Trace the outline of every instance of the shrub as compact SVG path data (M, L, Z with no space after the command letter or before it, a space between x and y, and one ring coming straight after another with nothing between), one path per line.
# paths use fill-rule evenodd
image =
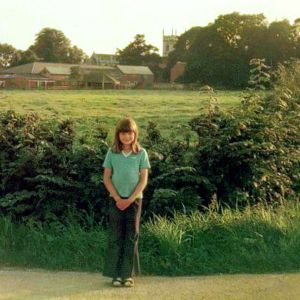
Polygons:
M300 145L300 124L299 120L300 106L299 89L296 82L288 88L284 78L296 78L300 74L299 69L295 65L290 70L281 66L278 72L278 82L273 92L268 96L251 91L245 96L241 106L236 109L226 113L221 111L218 106L214 106L211 110L191 120L189 124L198 135L199 140L195 157L195 167L199 175L206 177L210 185L202 187L199 191L205 198L204 204L209 204L212 195L215 191L219 202L230 205L240 205L253 204L259 202L275 203L282 202L286 199L299 195Z
M74 136L75 138L72 122L67 120L54 124L42 122L36 114L20 115L12 111L0 114L0 169L1 175L0 210L1 214L10 214L18 220L34 220L51 222L58 219L65 220L72 211L79 218L85 217L86 212L94 212L96 220L101 220L103 216L107 195L101 184L102 175L99 171L107 146L104 142L97 148L84 145L73 150Z

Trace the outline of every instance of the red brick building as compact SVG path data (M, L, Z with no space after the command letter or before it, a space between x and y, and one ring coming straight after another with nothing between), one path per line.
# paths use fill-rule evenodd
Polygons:
M55 83L55 80L49 79L49 78L38 75L30 74L0 74L0 80L2 83L2 87L5 88L12 88L33 89L37 89L39 88L44 89L48 89L53 87Z
M180 76L183 75L183 74L185 70L186 64L185 62L181 62L179 61L171 68L170 73L170 81L173 82Z
M154 75L148 67L144 66L129 66L121 65L113 66L68 64L54 63L35 62L26 64L10 68L3 71L0 75L1 86L5 88L18 88L33 89L37 88L52 89L88 88L97 88L101 89L108 88L145 88L152 87L154 80Z

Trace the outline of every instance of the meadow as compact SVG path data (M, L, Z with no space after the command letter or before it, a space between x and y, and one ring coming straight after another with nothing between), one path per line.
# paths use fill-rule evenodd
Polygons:
M216 98L221 107L226 110L239 104L242 97L242 91L217 91L212 95L208 93L195 91L141 90L77 90L57 91L33 90L35 91L19 90L4 90L0 92L0 111L13 110L19 113L37 112L42 119L63 119L70 118L74 119L77 131L83 134L87 134L95 128L96 124L100 123L109 130L109 139L112 135L113 129L117 120L125 115L129 115L135 119L141 129L141 138L149 120L158 123L160 131L164 134L169 134L177 124L186 124L193 117L198 115L207 107L208 103L212 96Z

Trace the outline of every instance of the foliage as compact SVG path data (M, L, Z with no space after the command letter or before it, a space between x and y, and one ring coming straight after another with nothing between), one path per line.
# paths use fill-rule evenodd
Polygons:
M199 194L204 196L206 206L211 200L212 196L216 194L218 202L224 205L242 206L259 202L276 203L281 203L286 199L299 195L300 154L299 117L299 89L297 84L287 89L284 78L291 77L296 78L300 75L294 72L300 69L295 67L288 70L282 67L278 72L278 83L273 93L267 96L251 92L246 94L241 106L231 112L221 112L217 105L211 110L191 120L190 124L193 130L198 134L199 140L197 152L195 156L196 168L199 174L207 178L210 185L201 187Z
M155 217L144 225L141 237L140 246L141 260L148 274L165 275L188 275L222 273L261 273L298 268L300 264L298 253L300 248L299 221L299 202L291 205L286 205L275 208L263 206L252 208L248 207L243 211L225 208L220 215L215 209L210 208L204 213L195 212L188 214L177 213L172 220L164 217Z
M31 48L30 46L28 49L24 51L20 50L17 51L17 55L15 60L12 62L11 66L15 66L25 64L34 62L39 61L39 59L38 57Z
M87 59L87 55L80 49L76 46L71 47L71 41L66 37L62 31L50 28L43 28L36 36L35 43L28 49L32 50L36 54L39 59L48 62L73 63L82 63Z
M251 65L250 74L250 78L248 83L250 87L251 88L257 90L264 90L269 87L270 87L271 80L271 76L268 71L269 71L270 67L265 64L265 59L256 59L254 58L250 60L250 67Z
M242 211L234 209L224 209L220 215L213 207L209 207L205 213L193 212L187 214L176 213L173 219L157 216L142 224L139 248L143 274L162 275L190 275L232 273L257 273L294 271L300 267L300 259L299 255L300 247L300 210L299 203L291 203L275 208L258 205L254 207L248 207ZM0 217L0 265L15 267L31 267L62 270L95 271L100 272L102 269L107 233L98 222L94 224L92 215L86 222L87 226L80 225L70 216L66 225L58 221L48 224L43 224L39 222L31 222L27 224L17 224L8 217Z
M17 50L12 46L8 44L0 44L0 70L4 68L8 67L12 64L15 59L17 54Z
M286 20L278 22L276 21L268 25L266 18L263 14L249 15L235 12L227 15L220 15L214 22L204 27L196 27L192 28L180 36L174 50L169 54L168 61L168 71L178 61L183 61L187 63L184 75L179 80L184 83L193 83L197 82L203 85L206 84L219 87L234 88L246 88L249 80L249 62L253 59L265 59L264 63L272 67L272 70L276 69L278 64L290 59L291 57L300 58L299 22L292 25Z
M160 72L159 65L160 61L160 57L158 53L158 48L150 44L146 44L145 37L143 34L137 34L134 39L134 41L130 43L123 49L117 49L117 53L120 64L129 65L139 65L148 66L155 74Z
M74 151L74 132L72 122L68 120L62 121L55 125L43 123L36 114L19 115L12 111L9 111L0 115L0 160L1 176L0 213L13 215L16 219L27 220L39 220L48 222L58 219L64 220L70 211L75 211L78 218L87 212L97 211L96 219L100 220L104 216L105 206L105 190L98 188L101 181L101 174L98 170L108 145L101 141L98 147L92 148L84 144Z
M13 46L6 44L0 44L0 68L4 68L9 67L20 65L37 61L41 61L63 63L67 63L80 64L85 62L88 60L88 56L84 52L84 51L76 46L71 46L70 40L66 37L62 31L50 28L43 28L36 36L35 43L28 48L28 49L24 51L15 49Z

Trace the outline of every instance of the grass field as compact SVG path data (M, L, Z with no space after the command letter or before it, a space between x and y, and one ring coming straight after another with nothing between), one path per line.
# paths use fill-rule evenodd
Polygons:
M168 91L146 90L92 90L46 91L2 90L0 93L0 110L3 111L11 109L21 113L35 112L39 113L42 118L50 118L63 119L69 117L74 118L80 132L87 132L91 127L94 128L96 122L102 122L110 131L109 135L111 136L113 127L118 119L123 116L128 115L135 118L141 130L141 136L143 136L143 132L149 120L157 121L163 134L168 133L178 124L185 124L193 117L199 114L203 108L205 108L210 98L210 94L193 91ZM240 91L219 91L214 95L222 108L228 109L239 104L242 96Z

